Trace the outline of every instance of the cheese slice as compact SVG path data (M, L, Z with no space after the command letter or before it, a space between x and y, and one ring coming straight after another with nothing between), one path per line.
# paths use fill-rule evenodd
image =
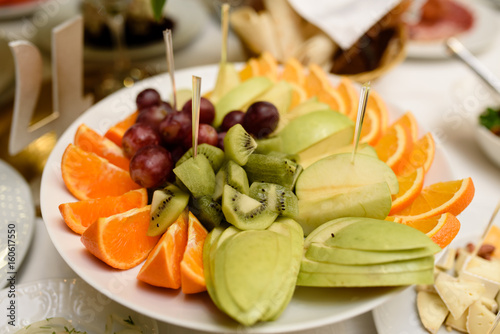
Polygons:
M467 271L462 271L459 275L459 280L464 281L470 281L482 283L485 287L485 291L482 295L487 298L494 299L495 297L498 293L500 289L500 284L497 283L487 279L471 273Z
M464 271L478 276L489 280L498 284L500 284L500 260L493 258L491 260L487 260L479 257L475 257L465 262Z
M467 327L468 333L473 334L483 334L488 333L495 320L495 314L488 309L484 304L479 301L477 301L470 306L468 315L467 320ZM500 326L497 326L492 334L500 334Z
M449 312L447 307L441 299L438 294L426 291L419 291L417 295L417 307L420 319L423 325L430 333L435 334L439 329L444 322Z
M442 270L446 271L452 269L454 265L457 251L455 248L447 248L444 253L439 259L436 263L436 267Z
M457 319L454 318L451 313L449 313L445 321L445 326L448 326L458 331L463 332L467 332L467 320L468 312L465 312Z
M470 305L479 299L485 291L485 287L482 283L469 281L461 281L445 273L441 273L436 279L435 284L436 289L439 295L448 308L453 317L456 319L460 318Z

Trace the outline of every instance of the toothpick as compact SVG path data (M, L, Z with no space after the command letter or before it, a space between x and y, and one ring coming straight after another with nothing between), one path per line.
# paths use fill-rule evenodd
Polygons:
M193 157L197 157L197 148L198 144L199 126L200 111L201 95L201 78L196 76L192 76L192 84L193 88L192 97L192 123Z
M493 334L493 333L500 322L500 312L498 312L496 316L492 326L489 330L487 334Z
M226 63L227 59L227 44L228 34L229 18L229 14L228 16L230 6L227 2L222 5L222 21L221 19L222 37L221 58L220 64L223 65Z
M370 81L364 83L361 90L359 102L356 122L354 138L355 138L355 142L353 150L351 159L351 163L354 164L355 155L358 147L362 126L363 123L370 91Z
M173 45L172 38L172 32L170 29L166 29L163 33L164 37L164 40L166 48L166 53L167 69L169 73L171 81L173 93L173 99L172 104L174 112L177 110L177 100L175 80L174 73L175 69L174 64Z

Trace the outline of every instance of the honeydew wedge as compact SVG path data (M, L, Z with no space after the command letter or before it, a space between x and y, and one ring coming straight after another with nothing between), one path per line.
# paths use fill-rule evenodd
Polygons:
M354 146L352 144L337 148L331 148L322 152L318 152L317 155L309 154L306 155L302 153L298 153L299 161L303 168L307 168L308 167L317 161L335 154L344 153L352 153ZM357 149L356 154L362 154L374 157L374 158L378 158L377 154L374 148L366 143L360 143Z
M287 120L290 121L296 118L314 111L326 110L330 109L328 104L319 101L317 97L315 96L303 102L292 109L283 117Z
M224 96L234 88L239 85L240 81L239 74L235 67L233 63L226 62L220 64L218 74L214 88L210 95L210 99L212 103L216 103Z
M292 98L292 88L290 84L285 80L281 80L266 91L248 103L249 104L243 108L246 109L253 103L257 101L264 101L272 103L277 109L280 115L280 119L286 114L288 113Z

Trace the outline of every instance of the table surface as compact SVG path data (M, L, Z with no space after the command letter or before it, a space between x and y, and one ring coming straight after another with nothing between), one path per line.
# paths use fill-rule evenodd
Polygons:
M374 82L372 88L398 108L412 111L419 123L432 133L437 142L444 150L454 173L449 179L472 177L476 188L476 194L471 206L487 203L493 209L500 196L500 169L487 159L479 149L474 139L473 123L478 111L474 109L475 96L456 98L455 94L460 84L477 81L470 70L456 59L428 60L408 59L384 76ZM62 259L52 244L41 218L37 218L35 235L30 249L18 273L18 284L53 278L69 278L77 276ZM193 66L214 63L218 61L220 49L220 31L217 21L212 17L201 34L191 45L175 53L177 69ZM293 333L311 334L342 333L377 333L371 311L346 321L321 328ZM495 73L500 74L500 33L488 49L478 55L479 59ZM245 53L239 41L234 35L230 35L229 52L229 61L245 61ZM190 330L159 322L161 333L196 333ZM462 221L463 225L472 222ZM500 20L500 13L496 14Z

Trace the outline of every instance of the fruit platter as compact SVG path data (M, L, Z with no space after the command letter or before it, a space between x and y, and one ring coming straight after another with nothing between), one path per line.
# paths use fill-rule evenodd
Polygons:
M130 130L139 123L141 99L150 89L159 92L162 101L171 101L172 90L168 76L162 75L148 79L112 95L93 106L76 120L60 138L46 164L41 184L41 210L50 238L61 256L80 277L103 294L132 309L158 320L193 329L215 332L237 332L274 333L302 330L338 322L371 310L412 284L431 284L435 255L448 245L458 233L461 224L456 217L472 200L474 187L471 179L454 180L444 153L410 112L402 112L372 90L369 100L357 154L352 155L359 86L344 78L330 76L314 65L305 68L292 60L281 67L268 55L264 54L244 64L190 68L175 73L177 87L191 89L192 75L201 78L202 95L215 103L215 116L209 121L218 132L207 128L201 112L199 136L212 141L211 148L204 142L198 146L197 156L190 146L191 131L182 138L183 151L177 153L172 145L167 158L158 158L151 145L140 148L134 147L141 130ZM230 122L225 119L236 108L259 116L250 121ZM224 147L223 157L215 169L216 158L211 153L217 146ZM277 122L265 117L270 104L279 117ZM178 109L192 105L178 94ZM161 160L161 168L148 167L148 160ZM84 216L94 217L90 223L81 223ZM283 194L279 198L264 197L272 193ZM172 268L168 261L177 261L180 267ZM174 132L164 130L163 140ZM234 123L222 132L225 122ZM103 145L103 138L116 143ZM159 175L165 170L173 172L166 176ZM151 186L151 179L162 181ZM90 151L99 146L99 154ZM243 170L244 178L236 177Z

